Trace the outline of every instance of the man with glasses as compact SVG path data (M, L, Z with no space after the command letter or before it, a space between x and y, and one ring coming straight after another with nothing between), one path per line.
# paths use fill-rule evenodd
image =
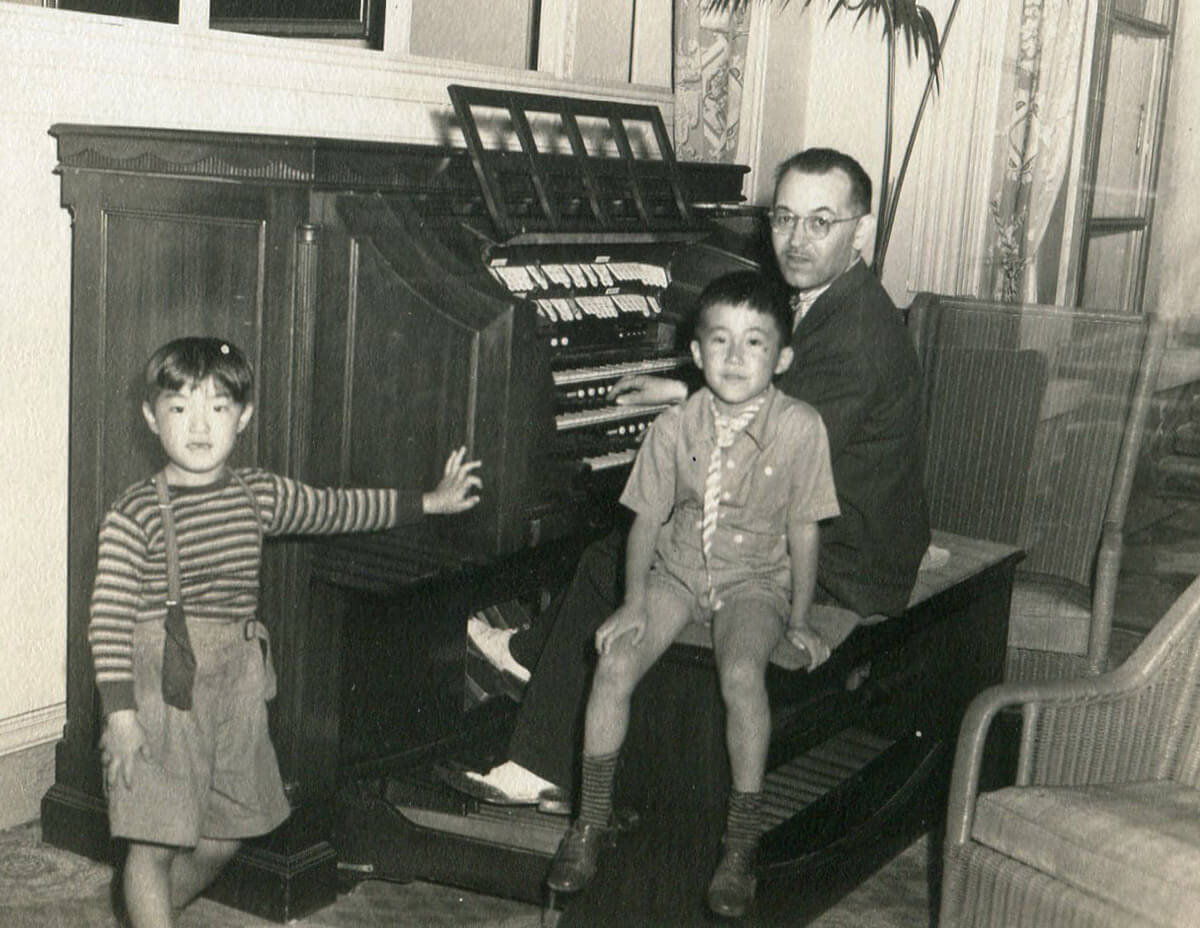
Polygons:
M793 367L778 380L779 389L816 407L825 421L842 515L821 528L818 602L831 601L863 617L896 615L903 612L930 536L923 489L919 398L921 371L899 311L861 256L872 240L876 222L870 214L871 181L855 159L831 149L808 149L789 158L779 166L773 206L769 213L772 245L780 274L794 290Z
M776 380L780 390L817 408L825 424L841 516L820 524L818 587L810 620L832 650L860 623L902 613L930 538L922 480L919 392L921 372L900 313L862 257L874 234L870 179L856 160L836 150L815 148L802 151L779 165L773 207L768 213L773 251L779 273L792 289L794 364ZM490 802L537 805L545 811L568 811L582 702L589 681L585 657L595 630L620 602L621 531L587 548L570 585L558 604L547 638L525 691L506 762L486 773L452 772L447 779L457 788ZM687 397L685 383L657 377L637 376L624 379L614 389L618 403L678 402ZM471 637L491 661L520 678L535 659L521 655L521 636L479 628Z

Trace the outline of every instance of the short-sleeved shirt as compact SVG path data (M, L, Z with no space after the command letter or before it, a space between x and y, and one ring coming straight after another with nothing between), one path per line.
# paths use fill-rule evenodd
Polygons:
M720 508L708 566L715 588L753 576L791 588L791 570L786 537L790 524L813 523L839 515L826 433L820 417L812 407L771 387L761 410L728 448L723 449ZM716 435L708 388L703 388L682 404L660 413L647 431L620 500L627 508L661 523L655 556L684 575L706 568L700 535L706 476Z

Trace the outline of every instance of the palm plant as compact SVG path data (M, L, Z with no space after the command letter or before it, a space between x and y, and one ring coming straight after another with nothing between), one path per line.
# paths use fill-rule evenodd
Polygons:
M942 51L959 6L959 0L954 0L941 35L930 10L912 0L827 0L830 5L829 20L842 13L855 14L855 21L880 19L887 60L883 158L879 186L879 217L873 264L876 273L881 274L893 226L900 191L915 144L917 133L928 102L934 90L940 86L940 64ZM910 62L924 49L929 71L922 96L911 127L899 169L894 178L891 171L895 118L894 114L897 51L900 44L904 47ZM739 11L758 0L705 0L705 8L710 11ZM802 0L805 10L812 5L813 0ZM782 9L790 0L777 0Z

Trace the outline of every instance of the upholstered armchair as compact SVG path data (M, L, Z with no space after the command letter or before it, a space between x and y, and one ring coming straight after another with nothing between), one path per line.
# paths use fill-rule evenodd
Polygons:
M1200 925L1200 578L1188 588L1121 667L1099 676L1063 682L1009 683L988 689L973 701L961 726L949 802L939 928L1055 928L1165 926L1182 928ZM999 713L1011 707L1020 711L1019 753L1013 785L981 793L980 775L991 766L984 751L988 733Z

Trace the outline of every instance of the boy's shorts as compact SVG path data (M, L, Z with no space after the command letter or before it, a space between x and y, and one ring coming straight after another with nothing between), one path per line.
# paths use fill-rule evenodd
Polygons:
M714 611L706 596L707 578L704 572L668 564L656 557L650 572L648 582L671 592L681 600L692 603L688 621L705 625L711 624ZM736 603L751 600L761 604L763 609L777 616L781 630L786 629L790 616L790 593L769 577L744 576L717 585L715 591L722 608L736 609Z
M137 717L146 734L149 757L135 762L132 788L118 782L108 793L111 835L141 842L194 847L200 838L237 840L267 833L283 822L290 812L267 727L268 665L253 623L188 620L188 632L197 661L192 710L185 711L164 705L160 686L164 630L161 622L138 623L134 628L133 651Z

